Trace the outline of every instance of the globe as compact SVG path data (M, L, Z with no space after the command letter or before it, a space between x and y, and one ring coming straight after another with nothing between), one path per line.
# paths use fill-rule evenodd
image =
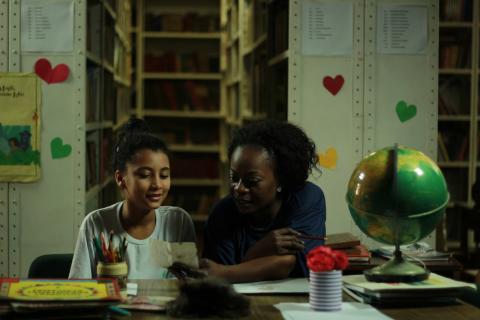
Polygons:
M391 245L397 245L397 251L400 245L417 242L432 232L443 216L449 200L449 195L444 177L441 171L434 161L420 151L402 146L395 146L381 149L367 156L357 165L352 174L348 184L346 199L350 213L354 221L361 231L378 242ZM401 254L397 254L397 262L401 261ZM412 282L420 277L411 276ZM409 276L403 276L402 280L409 279ZM382 275L381 279L386 279Z

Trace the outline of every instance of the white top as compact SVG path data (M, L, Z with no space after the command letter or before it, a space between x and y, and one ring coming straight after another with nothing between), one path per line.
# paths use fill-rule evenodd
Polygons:
M162 279L167 277L167 269L156 266L151 258L150 247L150 240L159 240L171 242L195 242L195 233L193 223L189 214L184 210L178 207L162 206L155 210L156 216L156 224L153 232L148 238L140 240L132 237L124 230L121 224L120 219L121 210L123 202L119 202L110 206L93 211L86 216L80 228L73 259L69 274L69 278L96 278L96 272L97 258L92 239L100 236L101 231L108 238L111 229L114 233L113 241L115 248L119 246L122 237L126 237L127 243L126 259L128 267L128 279Z

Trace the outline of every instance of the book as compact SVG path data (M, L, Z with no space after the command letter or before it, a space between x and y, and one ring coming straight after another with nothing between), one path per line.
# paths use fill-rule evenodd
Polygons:
M441 132L439 132L438 135L438 141L439 157L438 157L440 161L450 161L450 159L447 148L446 146Z
M388 306L414 305L418 304L419 296L415 295L408 295L399 297L387 298L386 297L380 298L362 292L347 288L348 287L343 287L342 290L351 297L355 300L362 303L378 305ZM434 296L422 297L421 301L424 303L428 301L428 304L447 303L453 303L460 294L455 292L456 293L443 296Z
M126 300L122 302L123 303L117 306L124 309L134 310L151 311L165 311L167 303L175 299L175 296L129 296Z
M2 312L7 313L11 311L19 313L50 313L66 315L67 313L82 312L89 310L102 310L111 305L116 304L122 300L117 282L113 279L32 279L6 278L0 278L0 302L3 306Z
M450 253L437 251L431 248L427 243L423 242L419 242L408 245L399 246L404 257L411 260L415 260L417 259L425 262L428 261L448 261L450 257ZM391 258L395 249L395 246L385 246L371 251L375 254L385 258Z
M0 300L17 301L49 302L70 301L91 301L119 301L121 297L118 285L113 279L87 279L83 280L61 279L30 279L8 278L0 278Z
M432 272L427 280L409 283L405 282L385 283L387 282L371 282L367 280L363 274L355 275L345 275L343 278L343 283L344 287L379 298L386 297L396 297L414 295L423 295L427 293L431 295L443 296L446 293L451 293L456 292L461 289L476 288L475 284L455 280L433 273Z
M428 302L440 302L451 301L460 296L466 290L475 290L475 284L458 281L447 278L434 273L431 273L428 279L423 281L409 283L401 282L393 283L371 282L367 280L364 275L347 275L343 277L343 290L353 298L358 301L365 303L384 304L406 304L417 301Z
M349 262L369 262L371 258L371 254L368 249L365 245L360 244L349 248L338 249L343 252L347 255Z
M350 248L355 246L360 245L360 241L357 237L352 234L348 232L344 233L340 233L332 234L326 236L327 238L324 245L328 246L333 249Z

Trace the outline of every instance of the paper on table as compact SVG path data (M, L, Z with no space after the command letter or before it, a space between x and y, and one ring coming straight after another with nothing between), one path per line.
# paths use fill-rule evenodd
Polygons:
M309 288L307 278L293 278L291 279L280 280L272 281L265 281L248 283L234 284L234 288L237 292L245 294L272 293L309 293Z
M276 308L280 310L284 319L291 320L308 320L335 319L347 320L352 319L358 320L364 319L373 320L378 319L382 320L391 318L385 315L376 309L369 305L355 302L342 302L342 310L331 312L333 311L325 312L313 311L308 303L280 303L275 305Z
M127 295L131 295L133 296L137 295L138 289L138 284L136 283L127 283Z
M152 259L154 263L160 267L168 268L175 262L181 262L197 269L199 265L198 263L197 250L196 246L194 242L169 242L158 240L151 240L151 247Z

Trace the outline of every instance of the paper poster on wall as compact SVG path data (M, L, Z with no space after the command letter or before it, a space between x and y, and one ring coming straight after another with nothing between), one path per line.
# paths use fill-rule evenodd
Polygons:
M423 6L389 5L379 5L377 9L377 52L381 54L421 54L425 53L427 42L427 8Z
M52 0L48 1L28 0L21 0L21 48L23 52L73 52L74 14L74 4L73 0Z
M353 6L351 2L333 3L321 3L309 1L305 1L303 5L302 15L302 53L305 55L352 55L353 45Z
M41 91L40 79L35 74L17 73L0 73L0 182L32 182L40 179L40 119Z

